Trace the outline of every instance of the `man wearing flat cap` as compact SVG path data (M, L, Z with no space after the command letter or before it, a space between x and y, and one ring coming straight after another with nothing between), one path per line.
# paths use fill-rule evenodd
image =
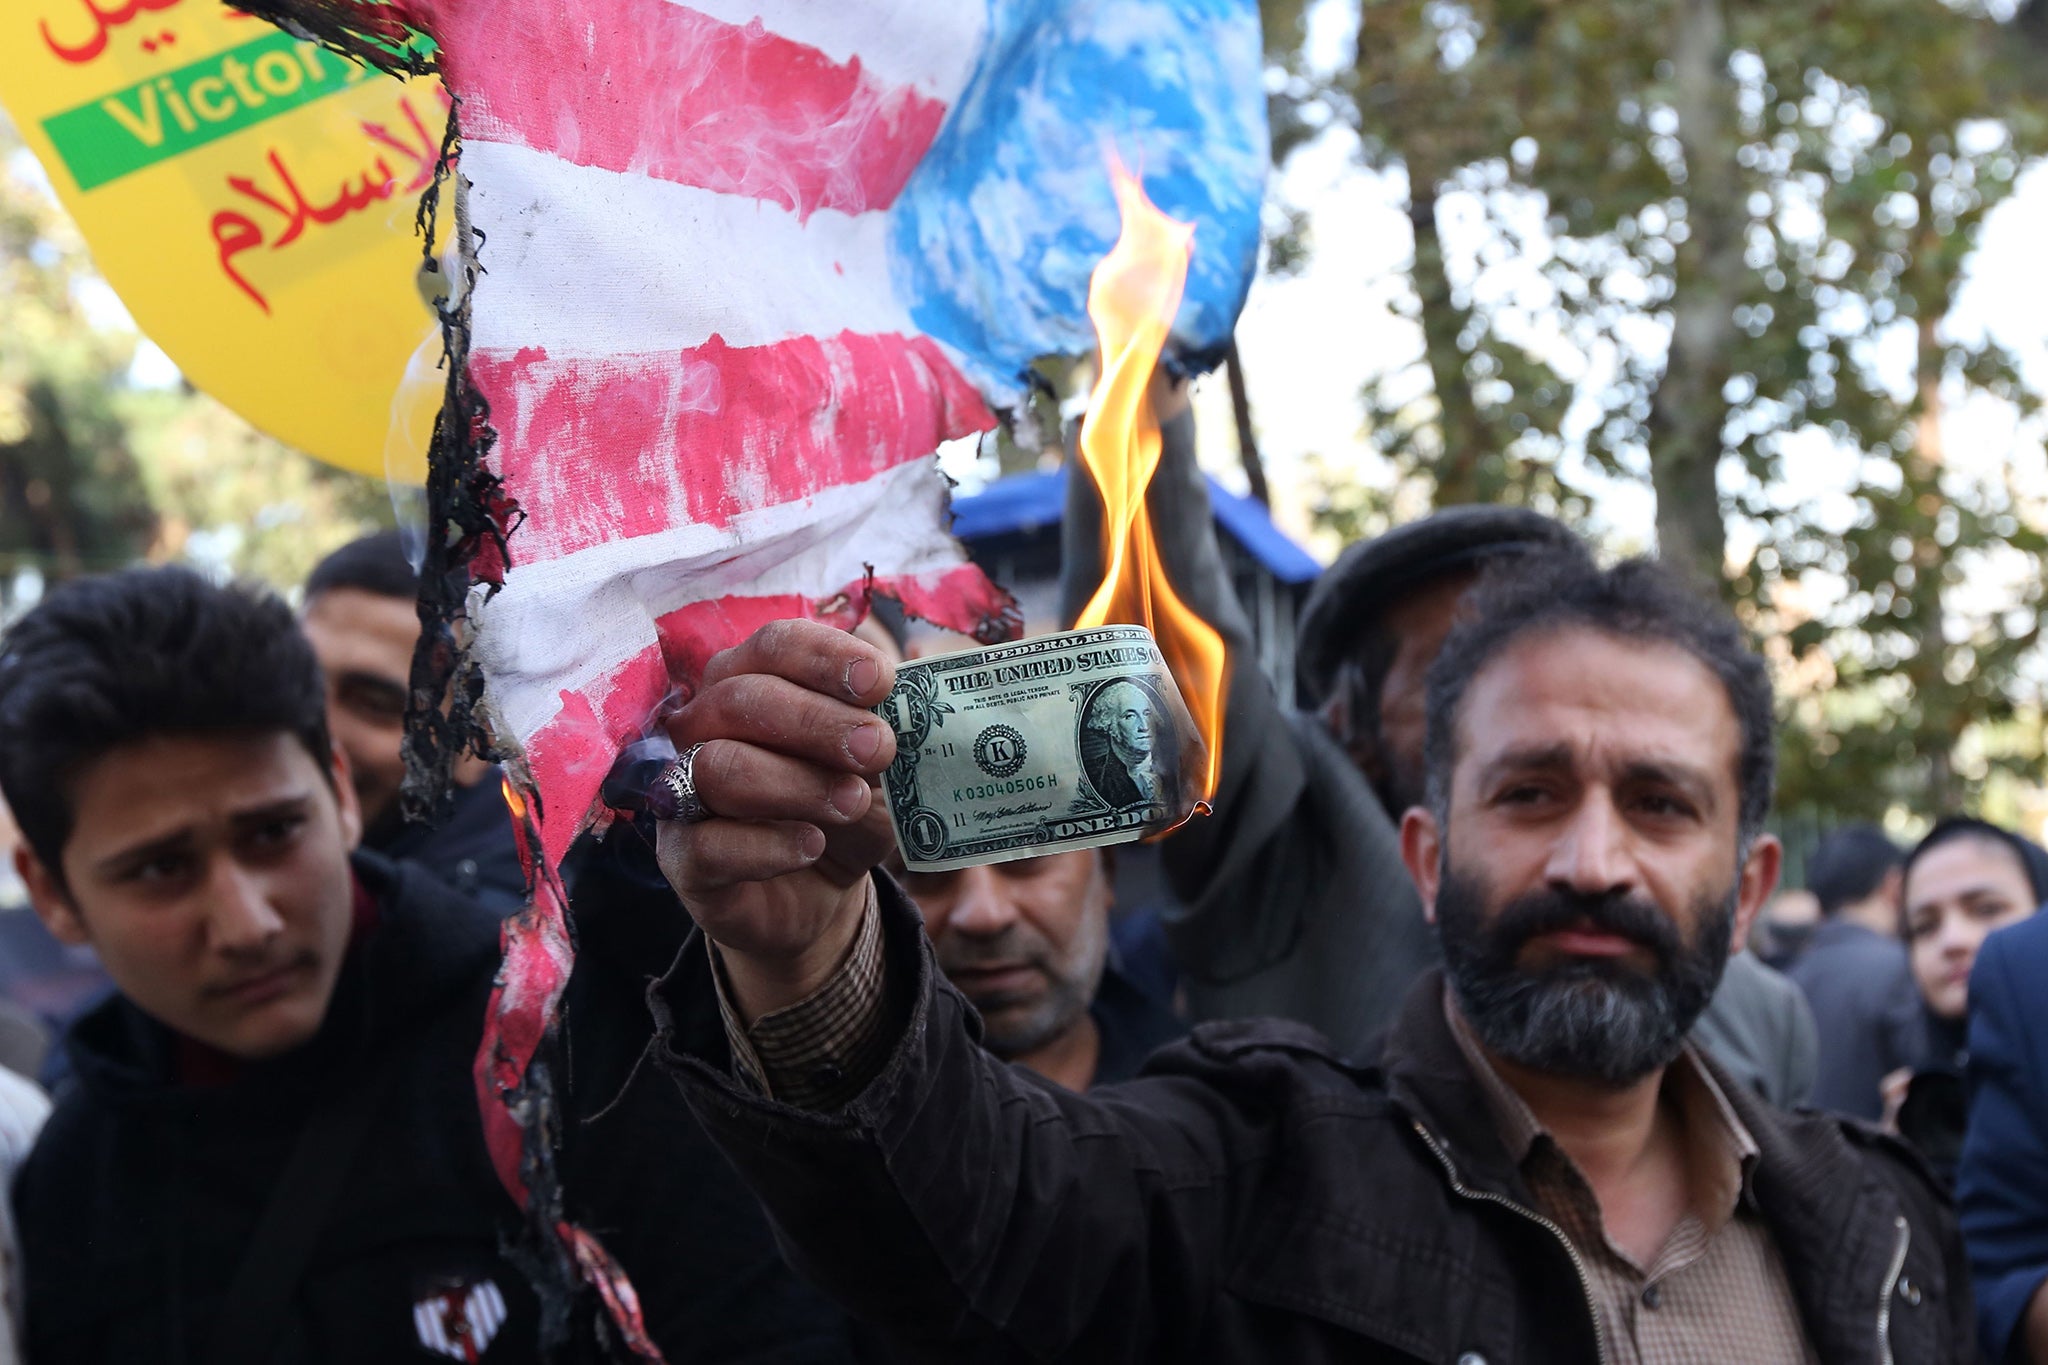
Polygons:
M1249 624L1224 567L1194 449L1194 430L1185 390L1160 375L1150 389L1165 447L1148 495L1159 550L1179 594L1222 635L1231 656L1221 774L1210 818L1190 823L1161 847L1167 876L1180 902L1164 914L1165 927L1195 1020L1276 1016L1308 1022L1353 1057L1392 1022L1407 988L1438 959L1436 945L1400 857L1398 827L1404 810L1423 803L1424 677L1483 571L1535 552L1590 557L1582 541L1559 522L1528 509L1493 505L1453 506L1348 548L1317 582L1299 620L1296 670L1309 711L1286 707L1259 670ZM1737 954L1695 1034L1742 1082L1779 1105L1803 1100L1815 1067L1814 1026L1796 989L1747 953ZM1091 480L1071 478L1063 527L1063 609L1069 620L1101 578L1101 512Z

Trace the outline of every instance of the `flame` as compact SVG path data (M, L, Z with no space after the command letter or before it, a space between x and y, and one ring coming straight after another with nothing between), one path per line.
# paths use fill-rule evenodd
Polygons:
M506 804L515 820L524 821L526 814L526 804L509 777L501 777L501 785Z
M1146 391L1182 298L1195 227L1168 217L1148 201L1140 181L1112 156L1110 170L1121 217L1120 237L1092 274L1087 309L1097 334L1100 369L1080 438L1081 459L1102 497L1106 546L1104 579L1075 622L1076 629L1115 623L1140 624L1151 630L1208 749L1202 796L1213 796L1220 773L1221 727L1227 681L1225 645L1215 630L1185 605L1174 590L1155 546L1145 494L1161 457L1162 438Z

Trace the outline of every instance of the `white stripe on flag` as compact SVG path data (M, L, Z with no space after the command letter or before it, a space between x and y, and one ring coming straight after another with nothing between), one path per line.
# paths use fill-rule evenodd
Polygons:
M440 1303L438 1299L431 1298L414 1303L414 1311L416 1332L422 1345L438 1353L450 1354L450 1344L443 1328Z
M986 31L986 8L979 0L959 0L937 5L928 0L896 0L895 4L847 3L842 0L674 0L686 8L741 26L759 19L767 31L812 47L837 62L858 58L862 67L891 84L907 84L950 105L964 88L980 57Z
M468 1302L471 1325L481 1351L486 1349L507 1317L507 1308L502 1293L493 1280L484 1280L471 1291Z
M716 334L734 348L766 345L796 336L917 332L890 285L887 215L818 209L806 221L763 201L581 166L524 147L466 140L462 152L472 223L485 233L471 342L480 349L542 348L552 357L695 348Z
M920 459L859 483L833 486L809 498L743 513L723 529L696 524L594 547L523 568L515 564L502 589L482 608L475 651L488 680L488 698L501 724L523 745L560 710L562 692L581 692L657 641L654 620L693 602L729 596L813 595L858 582L870 564L879 576L921 574L958 566L959 548L943 530L945 482L931 461Z

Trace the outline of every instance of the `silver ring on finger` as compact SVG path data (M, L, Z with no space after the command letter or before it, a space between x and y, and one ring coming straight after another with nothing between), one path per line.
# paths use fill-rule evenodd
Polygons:
M660 818L695 824L711 818L712 814L696 790L693 773L694 762L703 744L697 743L682 751L662 772L658 781L660 795L669 799L658 804L669 808L654 810Z

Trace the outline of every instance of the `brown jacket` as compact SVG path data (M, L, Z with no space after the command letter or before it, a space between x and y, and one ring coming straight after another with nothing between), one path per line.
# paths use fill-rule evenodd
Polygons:
M845 1109L824 1115L779 1106L734 1083L702 945L689 946L650 995L658 1025L654 1056L680 1084L705 1126L768 1207L798 1267L918 1359L1271 1362L1592 1362L1601 1357L1586 1287L1563 1237L1535 1211L1443 1017L1439 974L1420 982L1374 1065L1347 1064L1306 1027L1267 1020L1210 1025L1157 1054L1141 1079L1075 1096L996 1061L975 1044L979 1022L936 971L913 906L881 879L895 1046L883 1072ZM1975 1359L1967 1276L1950 1212L1923 1168L1903 1147L1849 1121L1772 1111L1717 1075L1760 1149L1752 1189L1782 1255L1809 1339L1828 1365L1937 1364Z

